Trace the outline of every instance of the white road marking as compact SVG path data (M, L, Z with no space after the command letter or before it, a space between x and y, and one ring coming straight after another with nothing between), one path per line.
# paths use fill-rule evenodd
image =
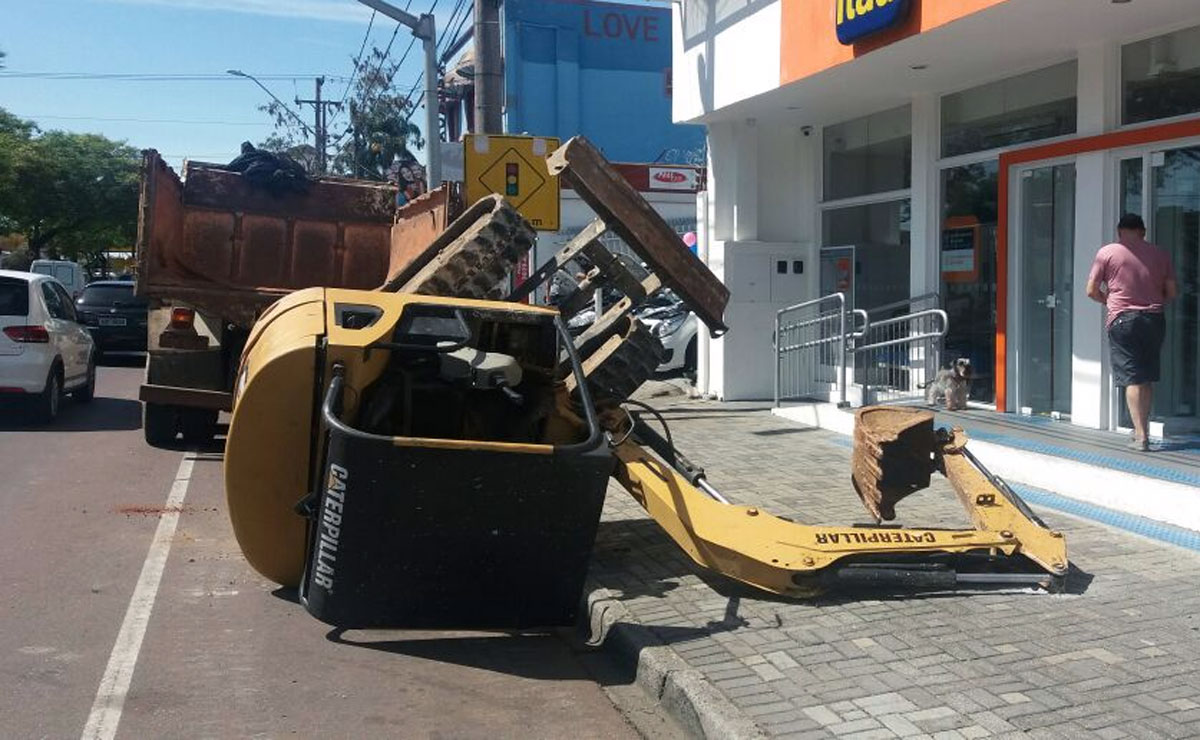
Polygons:
M124 704L159 587L191 476L195 458L188 452L181 461L127 610L82 735L82 740L110 740L115 737L122 713Z

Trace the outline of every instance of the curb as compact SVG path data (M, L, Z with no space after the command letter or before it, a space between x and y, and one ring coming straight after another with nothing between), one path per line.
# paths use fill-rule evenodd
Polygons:
M715 740L724 738L755 740L766 738L766 734L697 670L688 666L671 648L656 637L649 628L638 623L628 610L612 593L589 578L585 600L587 644L607 651L636 672L636 682L645 691L674 719L689 736Z

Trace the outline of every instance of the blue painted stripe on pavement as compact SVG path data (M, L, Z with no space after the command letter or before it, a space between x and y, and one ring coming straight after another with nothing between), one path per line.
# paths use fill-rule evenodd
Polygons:
M1113 457L1104 453L1073 449L1026 439L1010 435L987 432L967 428L968 437L1026 451L1058 457L1129 473L1194 486L1200 486L1200 473L1193 473L1143 462Z
M1013 483L1008 484L1028 503L1053 509L1111 526L1156 540L1200 552L1200 532L1069 498L1049 491Z

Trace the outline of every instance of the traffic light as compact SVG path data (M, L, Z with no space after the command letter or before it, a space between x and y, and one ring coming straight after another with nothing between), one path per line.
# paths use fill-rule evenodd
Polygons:
M517 196L519 191L519 184L518 179L519 165L516 163L505 163L505 196Z

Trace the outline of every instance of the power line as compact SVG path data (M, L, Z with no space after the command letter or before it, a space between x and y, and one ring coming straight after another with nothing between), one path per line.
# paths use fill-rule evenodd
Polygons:
M64 72L0 71L0 79L82 80L135 81L191 82L196 81L230 81L231 78L225 75L207 74L173 74ZM272 81L282 81L302 79L310 79L316 76L323 76L327 79L340 81L350 79L342 75L309 75L272 74L268 75L257 75L258 79Z
M386 81L381 87L377 97L390 87L395 74L403 64L414 46L417 39L413 36L396 64L393 68ZM380 59L376 74L381 72L396 38L403 24L397 23L389 42ZM353 127L352 122L343 131L333 143L334 148L338 146L351 131ZM403 11L408 12L413 0L408 0ZM437 0L435 1L428 12L432 13L437 4ZM335 122L341 109L339 108L334 117Z
M335 124L343 109L342 105L348 96L354 84L353 78L347 85L343 93L342 99L335 111L331 125ZM381 59L380 68L386 59L395 40L403 24L397 23L394 29L391 37ZM334 148L338 145L349 131L349 125L338 138L333 143ZM362 77L359 73L359 63L361 60L363 49L360 49L359 60L355 64L355 75ZM411 4L412 0L408 0L408 5L405 9L406 11ZM373 10L373 18L376 11ZM365 38L363 47L365 50Z
M400 68L412 47L417 37L415 36L399 62L393 70L392 74L387 80L386 87L390 88L395 73ZM423 77L423 71L418 75L417 82L406 97L406 101L411 99L412 90L415 90L415 85L419 83ZM434 0L428 12L430 16L435 12L440 0ZM412 0L409 0L410 5Z
M453 33L445 37L453 40L448 42L442 53L442 62L449 62L448 56L450 52L460 46L460 42L464 39L464 27L473 14L473 7L463 15Z
M337 116L349 93L354 84L355 80L359 73L360 66L367 42L369 39L377 13L377 11L373 10L358 53L354 62L354 68L349 81L346 86L342 97L337 106L334 117L335 122Z
M425 96L425 92L423 89L416 102L411 105L410 110L405 120L406 125L411 120L412 116L420 105ZM423 80L423 73L419 75L405 98L405 106L411 100L414 93Z
M394 69L387 82L385 87L390 88L395 72L399 70L404 61L407 57L416 40L415 35ZM434 0L427 14L433 15L440 1L440 0ZM418 75L418 84L423 76L423 72ZM411 92L406 96L406 100L411 98ZM410 6L412 0L408 0Z
M269 126L274 124L261 121L237 121L170 119L149 119L130 117L71 116L42 114L14 114L19 117L32 120L46 119L55 120L75 120L113 122L125 122L165 124L206 125L251 126Z
M228 152L204 154L194 153L183 153L185 154L160 152L162 156L175 159L192 159L207 158L202 161L209 161L208 158L215 159L226 159L231 160L236 157L239 156L240 152Z
M454 26L459 14L465 6L465 0L458 0L455 5L445 25L447 31ZM439 52L444 50L448 41L452 38L453 34L449 34L443 33L440 37L437 44Z

